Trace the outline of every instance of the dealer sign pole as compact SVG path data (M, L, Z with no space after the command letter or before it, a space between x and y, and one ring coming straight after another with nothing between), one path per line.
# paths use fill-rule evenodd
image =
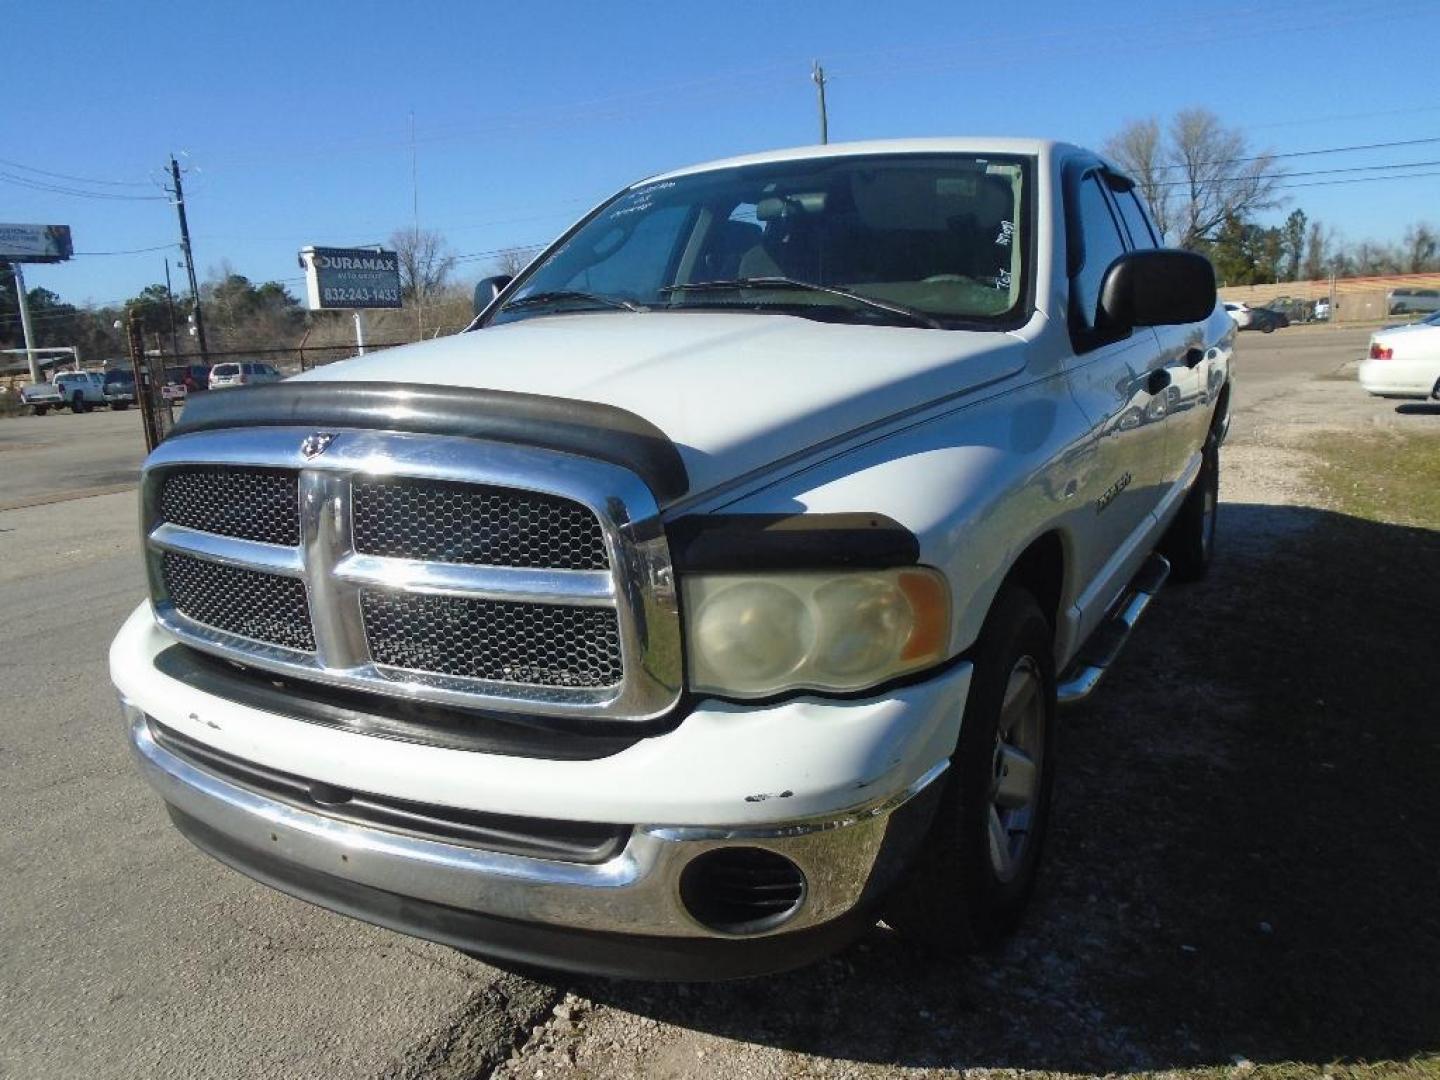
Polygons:
M34 384L42 381L36 358L33 332L28 303L27 291L21 262L14 262L10 264L14 277L14 282L17 294L18 307L21 320L30 380Z

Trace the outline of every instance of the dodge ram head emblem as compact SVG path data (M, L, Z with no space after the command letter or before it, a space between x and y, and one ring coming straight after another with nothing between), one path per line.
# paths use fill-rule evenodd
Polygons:
M336 433L326 432L317 432L306 437L300 447L301 452L306 459L312 459L325 452L336 437Z

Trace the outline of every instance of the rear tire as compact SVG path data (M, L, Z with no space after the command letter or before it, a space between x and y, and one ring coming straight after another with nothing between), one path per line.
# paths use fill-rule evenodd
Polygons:
M1178 582L1196 582L1206 575L1213 557L1217 531L1220 460L1218 439L1213 431L1206 439L1200 471L1178 514L1162 541L1160 550L1171 563L1171 576Z
M951 955L993 947L1016 928L1033 889L1047 826L1055 768L1054 726L1056 699L1052 627L1032 595L1022 587L1006 584L995 601L973 655L974 671L959 738L934 822L914 866L887 905L886 920L899 931L927 949Z

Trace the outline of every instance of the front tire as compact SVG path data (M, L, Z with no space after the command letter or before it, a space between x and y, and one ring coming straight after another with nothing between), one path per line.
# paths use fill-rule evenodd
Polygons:
M995 601L973 655L975 667L957 746L935 820L916 863L885 913L892 926L926 948L952 955L992 947L1016 929L1032 891L1046 833L1055 768L1054 734L1056 701L1052 627L1032 595L1025 589L1007 583Z
M1213 431L1206 439L1200 472L1180 511L1161 542L1161 551L1171 563L1171 576L1178 582L1196 582L1206 575L1213 557L1217 530L1220 461L1218 440Z

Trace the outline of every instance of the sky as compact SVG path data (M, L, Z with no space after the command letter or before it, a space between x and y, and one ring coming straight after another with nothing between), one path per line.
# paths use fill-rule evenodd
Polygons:
M589 207L635 179L692 162L818 141L813 60L827 69L831 141L931 135L1021 135L1059 138L1097 148L1126 121L1204 105L1244 132L1255 147L1286 153L1435 137L1429 144L1283 159L1293 186L1274 220L1299 207L1349 239L1397 240L1411 221L1440 219L1440 95L1425 4L1370 0L1196 4L1028 0L1020 3L728 0L724 3L409 2L81 3L68 0L2 0L0 20L11 60L0 124L0 222L71 224L77 257L64 265L27 267L27 279L76 304L117 302L164 278L165 258L178 259L176 214L161 186L171 152L181 159L197 270L202 280L225 264L255 281L278 280L304 295L296 254L302 245L373 245L413 221L442 233L459 256L458 279L481 277L496 249L547 242ZM1334 184L1383 172L1305 173L1409 162L1430 163L1429 176Z

